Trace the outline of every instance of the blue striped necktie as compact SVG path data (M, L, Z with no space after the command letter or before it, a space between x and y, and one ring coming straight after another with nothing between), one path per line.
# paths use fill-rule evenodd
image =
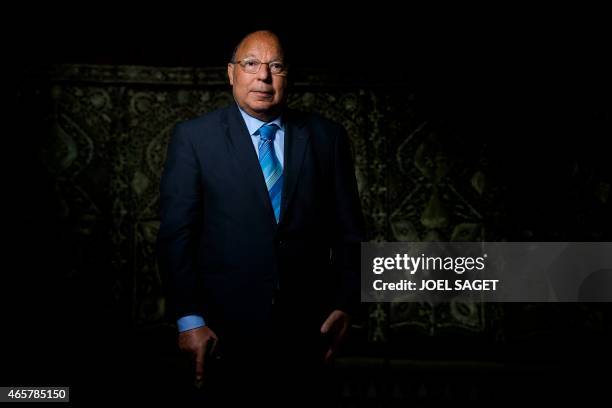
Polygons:
M275 153L274 146L274 142L276 131L280 128L275 124L265 124L258 131L260 136L259 147L259 162L261 166L272 205L277 223L279 220L283 180L282 167Z

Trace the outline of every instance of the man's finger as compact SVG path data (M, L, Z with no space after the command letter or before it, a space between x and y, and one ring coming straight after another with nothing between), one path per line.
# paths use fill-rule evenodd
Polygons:
M323 324L320 329L321 333L326 333L328 332L330 327L331 327L330 319L328 318Z
M345 337L348 330L348 324L344 323L340 328L334 336L331 344L325 356L325 362L329 362L335 353L337 349L341 344L344 340Z
M324 360L326 364L327 363L330 362L332 358L335 351L334 347L332 346L326 353Z
M196 382L201 382L203 378L204 372L204 367L206 351L206 345L204 345L204 346L196 351L195 358L195 370Z
M208 341L207 343L208 345L205 351L205 355L210 355L210 356L214 355L217 348L217 341L218 341L216 337L211 337Z
M336 351L342 342L344 337L345 330L343 330L335 336L332 344L327 352L325 357L325 361L328 362L334 355Z
M333 314L331 314L325 321L321 327L321 333L327 333L333 326L336 320L336 316Z

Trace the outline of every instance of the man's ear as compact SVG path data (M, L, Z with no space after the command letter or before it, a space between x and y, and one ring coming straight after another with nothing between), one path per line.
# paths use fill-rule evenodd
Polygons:
M230 84L231 85L233 86L234 65L235 64L229 63L228 63L227 72Z

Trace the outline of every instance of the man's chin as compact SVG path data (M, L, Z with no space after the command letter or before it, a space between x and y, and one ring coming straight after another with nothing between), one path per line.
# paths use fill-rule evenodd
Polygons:
M253 98L250 104L253 108L262 109L267 109L275 105L273 99L271 98Z

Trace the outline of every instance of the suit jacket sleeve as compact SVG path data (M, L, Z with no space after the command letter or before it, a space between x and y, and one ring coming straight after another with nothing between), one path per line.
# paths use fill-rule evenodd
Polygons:
M360 257L361 243L365 238L363 217L355 175L355 171L349 139L343 127L335 140L333 175L334 179L336 232L335 241L332 251L332 263L340 279L336 300L336 308L351 314L355 313L360 303Z
M169 312L175 319L189 314L202 314L198 303L196 273L194 265L199 225L201 221L202 201L202 191L199 166L194 147L184 126L179 124L175 128L167 150L167 155L160 185L160 227L157 243L157 249L160 272L165 284Z

